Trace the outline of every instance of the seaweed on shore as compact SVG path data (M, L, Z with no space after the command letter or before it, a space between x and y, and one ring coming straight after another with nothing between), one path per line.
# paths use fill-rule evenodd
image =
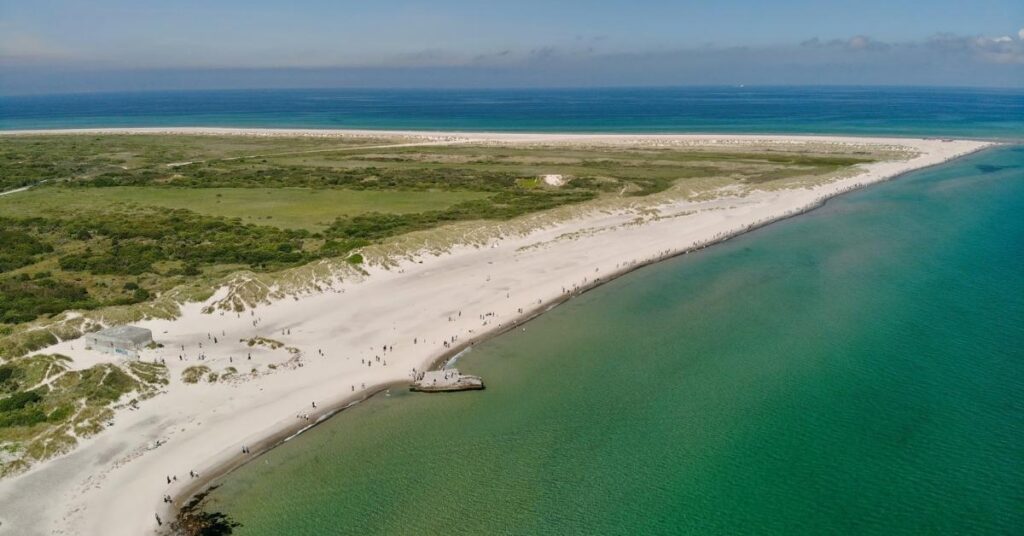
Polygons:
M207 512L204 508L204 502L209 493L217 488L215 486L202 493L196 495L184 506L179 511L174 522L170 525L171 533L177 536L221 536L233 534L235 528L240 527L241 524L233 520L226 514L219 512Z

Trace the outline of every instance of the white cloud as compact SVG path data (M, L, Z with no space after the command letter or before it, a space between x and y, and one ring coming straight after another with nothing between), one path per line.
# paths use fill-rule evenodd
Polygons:
M867 48L870 41L866 36L862 36L858 35L850 38L848 42L850 48L857 49L862 49Z

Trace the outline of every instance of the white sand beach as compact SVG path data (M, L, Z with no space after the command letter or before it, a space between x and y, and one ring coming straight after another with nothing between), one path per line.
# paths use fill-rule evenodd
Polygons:
M919 154L908 160L861 165L858 174L812 188L752 192L744 196L726 195L707 201L675 201L658 206L658 217L648 217L638 224L635 211L594 211L571 220L494 240L487 246L459 246L444 254L425 253L388 268L372 265L363 279L338 281L316 294L284 299L243 312L202 313L203 306L224 296L216 293L207 303L188 303L179 319L141 321L165 347L142 352L142 360L165 359L172 380L165 393L118 412L111 426L63 456L41 463L23 474L0 481L0 535L88 535L133 536L158 533L157 514L166 524L174 515L164 496L181 499L200 489L210 478L313 423L322 416L389 385L403 390L410 377L461 346L511 328L519 330L524 319L584 289L641 266L813 208L829 197L974 152L991 144L979 141L925 139L743 135L628 135L529 134L184 128L59 130L66 133L156 133L273 136L405 136L426 141L525 142L750 144L759 142L784 143L874 144L905 147ZM180 371L198 363L217 371L233 365L243 380L184 384ZM83 340L72 340L41 350L73 357L77 369L116 357L85 349ZM277 340L296 352L246 344L253 336ZM253 364L266 372L270 363L278 368L251 378L247 373ZM10 131L3 135L21 135L54 131ZM551 176L549 184L561 183L561 177ZM483 378L491 384L502 378Z

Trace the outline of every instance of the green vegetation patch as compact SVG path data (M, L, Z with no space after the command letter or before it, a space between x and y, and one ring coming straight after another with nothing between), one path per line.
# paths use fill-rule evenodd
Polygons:
M19 230L7 228L0 228L0 244L2 248L0 252L0 272L10 271L36 262L42 254L53 252L52 246L42 242L30 234Z
M61 217L8 218L0 216L0 226L10 232L27 235L45 246L46 253L38 254L34 264L21 267L19 271L0 271L0 322L17 323L69 309L88 309L112 305L123 305L147 301L154 294L183 283L207 271L223 274L244 267L260 271L271 271L303 264L328 255L342 255L363 242L334 241L329 249L322 250L323 240L312 240L307 231L246 224L236 219L206 217L187 210L114 210L107 211L73 212Z
M256 336L248 339L241 340L240 342L245 342L248 346L252 347L257 345L261 346L265 346L273 350L275 350L284 347L284 343L276 340L260 336Z
M675 187L692 195L729 185L775 188L795 184L807 177L821 177L876 158L851 149L764 149L618 146L473 144L407 146L408 138L278 138L243 136L88 135L0 136L0 187L37 183L36 188L0 198L0 321L0 326L19 324L70 309L90 309L147 302L171 288L220 279L242 269L260 273L276 272L328 257L362 263L359 249L407 233L470 220L502 220L606 197L651 195ZM538 177L554 173L569 179L558 188L546 187Z
M0 279L0 323L11 324L30 321L42 315L54 314L71 309L88 309L98 306L97 302L91 298L85 288L70 281L56 280L41 273L31 279L26 273L16 277Z
M307 151L319 151L394 143L394 139L363 137L329 138L183 135L124 135L114 134L92 135L61 135L6 136L0 139L0 192L45 181L89 178L106 172L124 172L156 166L172 169L171 165L183 162L277 154L301 154Z
M184 383L191 384L197 383L204 377L212 374L211 369L205 365L193 365L184 369L181 374L181 378Z

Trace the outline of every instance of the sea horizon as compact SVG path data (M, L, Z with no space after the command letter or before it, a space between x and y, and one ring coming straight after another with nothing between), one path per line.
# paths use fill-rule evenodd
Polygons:
M166 90L0 96L0 130L141 127L305 128L316 129L409 130L484 132L699 134L838 134L859 136L932 137L939 136L1016 141L1024 139L1024 88L1007 88L863 86L666 86L626 88L431 89L318 89Z

